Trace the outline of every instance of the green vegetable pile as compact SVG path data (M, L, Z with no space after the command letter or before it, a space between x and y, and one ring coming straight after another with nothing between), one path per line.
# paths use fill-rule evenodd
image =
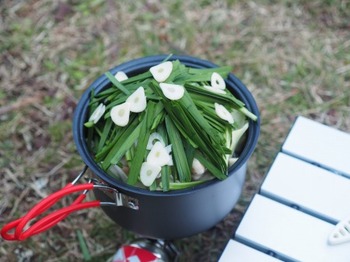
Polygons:
M110 86L97 94L92 91L89 106L89 118L85 125L87 132L87 144L96 161L108 174L129 184L153 190L161 190L166 191L191 187L209 180L215 177L221 180L227 177L228 169L238 158L237 148L248 127L248 118L256 121L257 117L246 109L244 104L233 96L226 88L225 79L231 71L231 67L222 67L203 69L190 68L177 61L166 61L152 67L148 71L129 78L124 72L119 72L114 76L109 71L105 74L111 82Z

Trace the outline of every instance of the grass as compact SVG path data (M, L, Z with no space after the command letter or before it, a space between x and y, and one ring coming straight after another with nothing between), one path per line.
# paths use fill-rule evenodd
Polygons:
M24 213L45 195L52 193L74 179L84 165L75 149L71 131L72 114L75 106L85 88L97 77L113 66L137 57L162 53L188 54L212 61L217 64L233 66L233 71L255 96L261 112L261 134L258 145L249 163L246 184L240 200L235 209L220 223L211 229L195 236L175 241L182 253L181 261L215 261L236 228L249 201L258 188L268 168L272 162L297 115L302 115L350 133L350 2L346 0L311 1L297 0L244 2L240 1L130 1L70 0L64 1L30 0L26 1L4 1L1 5L0 46L0 176L2 183L0 191L0 226ZM92 261L103 261L108 259L121 244L131 240L134 236L109 220L100 209L80 212L71 216L51 230L22 243L0 241L0 257L9 261L21 261L25 257L38 261L71 261L84 260L77 234L78 230L87 245ZM47 179L47 185L40 190L34 190L34 184L41 179Z

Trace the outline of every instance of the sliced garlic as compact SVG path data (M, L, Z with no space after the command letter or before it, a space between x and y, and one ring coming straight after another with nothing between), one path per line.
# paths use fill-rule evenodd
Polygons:
M115 78L120 82L121 82L125 80L129 78L128 77L123 71L119 71L115 74Z
M127 99L126 102L130 103L130 111L132 112L139 113L145 110L147 105L146 97L144 88L141 85L137 90L132 93Z
M182 98L184 94L185 90L183 86L181 85L165 83L160 83L159 85L165 97L166 97L171 100L178 100Z
M164 82L170 75L172 71L173 67L173 63L169 61L167 61L152 67L149 69L154 79L158 82Z
M129 121L130 113L130 103L126 102L125 103L118 105L117 105L112 108L110 113L112 121L117 125L123 127L127 125Z
M171 158L163 144L161 142L157 141L153 146L147 157L146 162L148 162L154 165L163 166L167 164L170 160L170 158Z
M159 133L155 132L151 134L148 141L146 148L147 150L151 150L156 140L157 141L158 141L162 143L162 145L166 145L165 144L162 137Z
M234 121L232 116L230 112L222 105L217 103L214 104L215 108L215 111L218 116L222 119L225 120L231 124L233 124Z
M89 119L89 122L93 122L95 125L103 115L105 112L106 106L102 103L101 102L97 108L96 108L92 114Z
M204 173L205 173L206 169L204 166L198 159L194 158L192 164L191 170L192 176L193 179L196 180L200 179Z
M218 73L214 72L211 77L211 85L214 89L215 88L223 90L225 89L226 85L224 80Z
M147 187L151 186L159 174L161 170L161 167L158 165L154 165L148 162L143 162L145 163L142 163L140 171L140 179L143 185Z
M213 86L204 85L203 87L208 90L214 93L222 94L226 94L226 91L221 89L215 88L211 87Z

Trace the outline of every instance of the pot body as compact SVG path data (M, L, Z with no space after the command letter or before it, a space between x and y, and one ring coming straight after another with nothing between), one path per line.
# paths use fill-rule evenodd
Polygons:
M260 123L250 121L246 142L239 159L230 169L228 178L222 181L214 180L190 189L165 192L153 192L127 185L107 175L94 161L88 150L85 139L85 131L84 124L87 120L88 106L91 90L95 89L96 94L109 85L109 81L105 76L101 76L84 93L77 106L73 121L73 127L74 139L79 153L83 160L89 167L97 179L103 183L114 188L120 192L137 200L140 209L136 210L126 207L106 206L102 207L103 211L114 221L124 228L146 237L164 239L175 239L193 235L209 229L223 219L232 209L239 199L244 184L247 164L258 140ZM160 55L137 59L120 65L110 70L113 75L118 71L123 71L130 76L145 72L152 66L158 64L164 60L167 56ZM234 75L230 74L226 83L229 90L239 99L244 102L247 108L257 116L259 112L254 99L247 89ZM207 68L217 66L211 62L188 56L173 56L171 60L178 59L189 67L200 68ZM96 198L104 202L114 201L110 195L99 189L94 190Z
M111 219L123 227L145 237L163 239L175 239L190 236L205 231L220 222L233 208L240 196L245 179L246 169L246 165L243 165L240 169L226 179L224 183L215 183L211 186L207 186L181 194L142 195L141 198L139 193L126 192L127 195L138 200L139 209L135 210L125 207L103 206L102 209ZM101 190L95 190L94 192L97 199L108 202L115 201L110 196Z

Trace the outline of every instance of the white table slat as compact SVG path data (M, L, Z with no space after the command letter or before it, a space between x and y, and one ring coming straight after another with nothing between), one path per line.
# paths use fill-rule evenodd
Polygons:
M311 164L282 153L279 153L271 167L260 189L261 194L271 197L289 205L295 205L314 215L318 216L331 222L336 223L350 215L350 179L335 174L331 172Z
M231 239L226 246L224 251L219 260L219 262L256 262L275 262L282 261L278 259L266 254L259 251L243 244Z
M282 148L282 151L312 163L316 163L324 167L340 173L346 176L350 177L350 165L349 161L350 151L350 134L341 131L306 118L302 117L298 117Z
M331 262L335 261L340 262L350 261L350 243L334 246L329 245L327 241L329 233L333 230L334 225L299 211L275 201L260 195L256 195L252 201L248 209L235 234L237 240L241 242L248 243L263 250L274 252L283 259L294 261L313 262Z

